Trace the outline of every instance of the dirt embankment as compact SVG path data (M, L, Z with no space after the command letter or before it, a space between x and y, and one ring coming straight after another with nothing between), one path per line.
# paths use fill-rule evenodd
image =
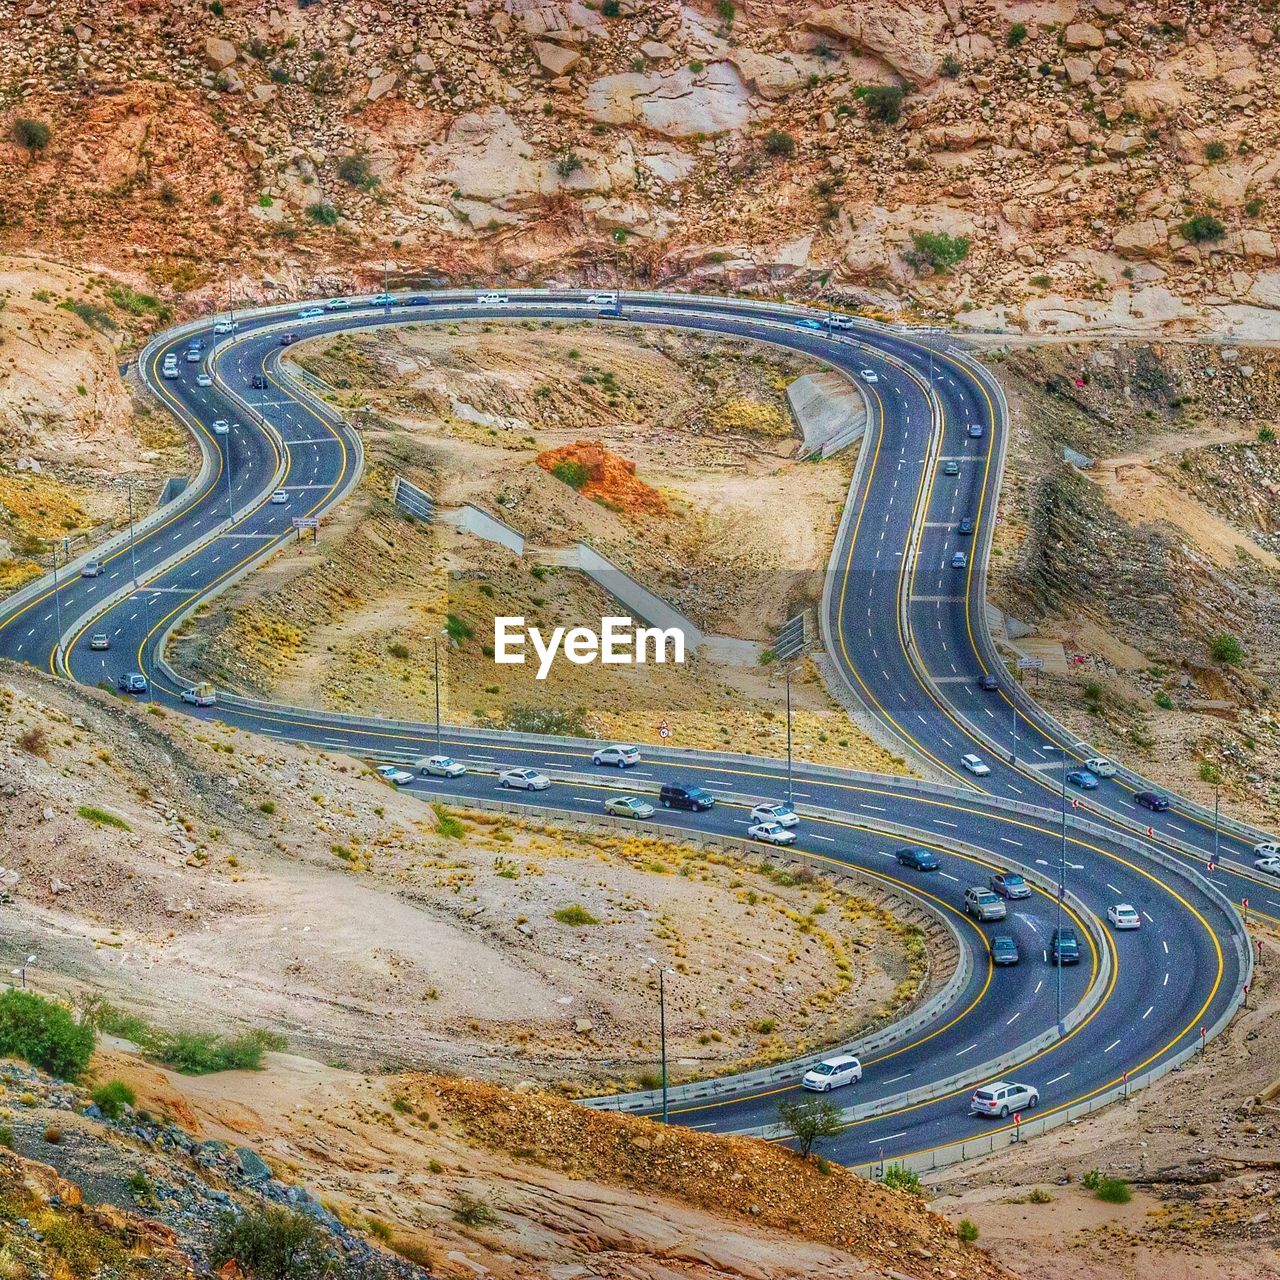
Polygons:
M838 1040L897 1013L920 993L930 962L924 937L832 877L793 873L639 836L575 833L478 814L446 814L386 786L366 765L123 704L13 668L0 701L0 777L14 835L0 858L19 877L0 937L41 957L38 980L100 993L164 1026L267 1025L334 1061L461 1070L510 1081L529 1078L588 1093L651 1080L658 1056L654 959L675 971L667 986L667 1029L675 1076L710 1074Z
M1280 363L1272 351L1164 346L1055 347L1016 352L998 360L997 370L1009 393L1014 433L992 568L992 601L1035 632L1016 643L1047 660L1038 695L1081 736L1142 766L1159 761L1159 777L1212 806L1214 784L1221 779L1224 804L1240 816L1267 826L1280 820L1280 721L1273 693L1280 670L1280 564L1276 543L1280 490ZM1063 461L1063 446L1074 450L1076 466Z
M182 662L221 681L297 702L431 719L436 645L440 647L444 714L449 720L654 742L665 718L676 744L785 754L784 681L765 651L785 619L815 604L849 481L851 459L799 464L784 392L788 381L812 366L798 357L761 346L677 332L531 323L424 326L303 345L299 358L334 387L342 407L364 422L369 471L359 492L322 532L320 546L282 557L226 597L177 647ZM618 607L601 589L562 562L582 539L624 567L708 631L746 641L730 653L708 647L686 665L574 666L562 661L541 681L535 665L497 665L492 651L495 615L523 615L531 626L594 625ZM800 756L885 771L905 766L855 728L806 665L795 680L795 749ZM429 528L409 522L387 499L396 472L423 486L444 507L473 502L514 528L527 540L524 558L438 523ZM589 465L568 457L583 439L607 453L618 494L591 491Z

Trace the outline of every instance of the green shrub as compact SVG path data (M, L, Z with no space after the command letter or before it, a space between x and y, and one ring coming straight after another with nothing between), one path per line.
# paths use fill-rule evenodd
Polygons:
M340 216L339 210L331 203L322 201L309 205L306 210L306 214L310 221L322 227L333 227L338 223Z
M954 79L960 74L962 67L960 60L951 54L947 54L942 60L940 67L941 74L947 78Z
M1082 1178L1082 1186L1093 1192L1098 1199L1114 1204L1127 1204L1131 1199L1131 1191L1128 1183L1123 1179L1106 1176L1096 1169L1092 1169Z
M764 145L766 153L773 157L789 158L795 155L796 149L796 143L791 134L781 130L773 130L765 135Z
M13 1129L7 1125L0 1124L0 1146L12 1149L14 1142L14 1136Z
M1193 243L1217 242L1225 237L1226 227L1218 218L1205 214L1197 214L1182 224L1178 229L1183 238Z
M732 25L736 15L736 11L733 0L716 0L715 10L722 23L726 26Z
M571 926L594 926L600 923L588 910L577 903L554 911L554 918L560 923Z
M560 178L565 179L582 170L584 166L582 159L572 148L567 148L559 154L555 163L556 172Z
M1245 656L1242 644L1235 636L1225 633L1213 637L1210 646L1210 653L1215 661L1231 665L1238 665Z
M550 472L553 476L577 491L583 489L590 480L590 469L586 464L568 459L564 459L556 463Z
M270 800L265 800L258 805L260 812L267 815L275 814L276 806L274 802Z
M1165 691L1158 691L1154 698L1156 705L1165 710L1171 710L1174 705L1170 696Z
M954 237L944 232L913 231L911 233L913 248L903 254L904 259L917 270L927 264L940 273L944 273L967 257L971 243L967 237Z
M960 1240L966 1243L973 1243L979 1238L979 1228L969 1219L963 1218L957 1226L957 1234Z
M1257 433L1257 438L1260 443L1268 444L1273 443L1276 439L1276 435L1275 431L1272 427L1264 425L1260 427Z
M0 1055L20 1058L56 1077L71 1081L78 1079L87 1065L96 1039L93 1027L87 1024L78 1024L65 1007L27 991L11 990L0 996Z
M603 0L601 7L602 15L608 18L617 18L621 16L621 9L620 0Z
M865 103L870 117L887 124L894 124L899 120L905 91L901 85L880 85L868 87L860 91L859 95Z
M1204 152L1206 159L1214 163L1224 160L1227 154L1227 148L1225 143L1219 140L1214 140L1205 145Z
M285 1048L284 1037L262 1029L255 1029L230 1039L224 1039L213 1033L184 1031L154 1034L142 1045L147 1056L183 1074L194 1075L212 1074L230 1070L261 1070L264 1052Z
M898 1164L893 1164L886 1168L882 1180L883 1185L917 1196L923 1196L923 1191L919 1177L916 1173Z
M465 1193L459 1193L454 1200L454 1215L457 1220L467 1226L475 1227L496 1225L499 1220L494 1210L484 1201Z
M388 645L388 651L392 657L402 660L407 660L410 656L410 652L407 646L401 642L393 642Z
M465 835L465 826L459 819L455 817L441 804L432 804L437 820L437 833L445 838L460 839Z
M98 826L107 827L127 831L131 830L129 823L117 815L94 806L83 805L78 807L77 812L79 816L88 820Z
M9 134L13 141L30 152L44 151L51 140L52 132L50 126L45 122L29 118L20 117L14 121Z
M338 177L352 187L363 190L369 190L378 185L378 180L372 173L368 155L361 150L344 156L339 162L337 168Z
M92 1093L92 1101L104 1115L113 1120L119 1119L123 1112L125 1106L133 1106L136 1100L136 1095L130 1086L118 1079L113 1079L96 1087Z
M1021 22L1017 22L1011 25L1007 35L1007 45L1012 48L1017 46L1026 40L1028 33L1028 29L1026 24Z
M785 1099L777 1105L778 1122L791 1133L798 1144L800 1157L808 1159L817 1141L835 1136L840 1131L842 1124L840 1109L830 1100L823 1098L807 1098L803 1099Z
M233 1260L251 1280L314 1280L339 1274L339 1265L330 1251L322 1228L309 1217L280 1206L269 1205L259 1209L223 1215L216 1224L209 1254L213 1267L218 1268Z
M463 619L451 613L446 615L445 626L445 631L454 642L460 643L474 636L474 628Z

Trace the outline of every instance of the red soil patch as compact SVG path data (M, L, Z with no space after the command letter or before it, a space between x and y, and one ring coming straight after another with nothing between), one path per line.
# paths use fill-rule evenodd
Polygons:
M574 486L587 497L600 500L622 512L662 515L668 511L667 503L657 491L635 477L635 463L611 453L598 441L578 441L538 454L537 465L552 473L562 463L574 464L584 469L586 478L584 484Z

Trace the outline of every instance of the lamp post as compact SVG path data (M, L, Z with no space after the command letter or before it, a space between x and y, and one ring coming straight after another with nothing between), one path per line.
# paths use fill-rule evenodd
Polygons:
M1060 748L1053 744L1045 743L1045 750L1052 752L1061 751L1061 834L1059 876L1056 898L1056 915L1055 926L1058 933L1059 952L1056 958L1056 1022L1061 1026L1063 1001L1063 967L1061 949L1062 914L1067 866L1066 856L1067 836L1067 804L1066 779L1068 754L1065 747Z
M18 967L10 970L10 976L19 979L21 988L25 990L27 986L26 973L28 967L37 963L37 957L34 953L26 956L24 963Z
M785 673L786 693L786 708L787 774L787 782L786 801L789 808L793 803L793 743L792 720L791 670L789 665Z
M435 707L435 733L437 754L442 753L441 731L440 663L439 637L433 637L434 665Z
M55 543L53 549L53 583L57 634L55 638L55 653L61 642L62 632L62 619L60 607L60 594L58 573L57 544ZM68 540L63 538L64 554L64 566L67 559Z
M131 564L131 581L136 588L137 582L137 575L135 545L133 505L132 501L133 483L131 479L127 486L128 517L129 523L129 544Z
M659 1018L660 1040L661 1099L662 1124L669 1124L667 1053L665 1023L665 968L653 957L649 957L649 963L657 967L659 982Z

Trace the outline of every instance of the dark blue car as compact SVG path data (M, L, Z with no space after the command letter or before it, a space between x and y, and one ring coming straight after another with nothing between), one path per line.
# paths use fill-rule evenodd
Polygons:
M904 847L897 850L894 856L900 865L920 872L937 871L940 866L939 859L931 851L917 847Z

